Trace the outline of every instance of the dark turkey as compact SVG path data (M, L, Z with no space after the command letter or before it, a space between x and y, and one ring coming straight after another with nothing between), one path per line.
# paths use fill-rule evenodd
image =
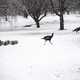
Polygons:
M80 27L78 27L74 29L73 32L75 31L76 32L80 31Z
M44 42L49 41L52 45L51 40L54 34L53 32L51 35L44 36L44 37L40 39L44 39L46 41Z

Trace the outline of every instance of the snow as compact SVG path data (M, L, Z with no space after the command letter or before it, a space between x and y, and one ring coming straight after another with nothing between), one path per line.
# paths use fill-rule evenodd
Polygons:
M0 80L79 80L80 78L80 69L79 71L80 65L80 33L72 32L72 28L73 29L78 26L79 26L79 23L80 19L78 15L64 15L65 19L65 26L66 30L60 31L59 28L59 22L58 17L53 15L55 18L51 17L53 16L48 15L47 17L43 19L40 23L41 24L41 28L39 29L37 29L34 22L29 16L27 20L26 20L21 17L19 17L21 21L17 18L16 26L17 25L19 24L18 30L5 31L1 31L0 34L0 40L4 41L7 40L18 40L19 43L17 45L11 46L13 45L4 46L0 46ZM44 44L44 40L40 39L44 36L48 34L52 34L50 33L54 32L54 36L52 39L52 41L53 45L51 45L48 41L45 46ZM26 23L26 21L28 21L28 24L32 24L32 27L30 28L24 28L22 27L23 23L27 24ZM19 28L20 27L21 25L21 28Z

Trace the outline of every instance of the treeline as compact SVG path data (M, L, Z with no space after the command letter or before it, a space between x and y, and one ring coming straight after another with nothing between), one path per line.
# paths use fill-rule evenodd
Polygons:
M60 30L64 30L64 16L62 16L66 13L68 14L73 11L80 11L80 0L0 0L0 16L5 16L5 17L7 21L7 17L8 15L12 16L21 15L27 18L28 15L32 17L36 24L37 28L40 28L40 24L39 23L47 14L48 13L57 14L55 15L59 16L60 20Z

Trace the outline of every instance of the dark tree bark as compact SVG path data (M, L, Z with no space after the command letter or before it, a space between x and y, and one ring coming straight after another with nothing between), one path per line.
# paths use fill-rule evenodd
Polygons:
M38 20L36 23L38 29L39 27L40 29L40 24Z
M63 15L64 14L60 15L60 30L64 30L64 20Z
M59 18L60 16L60 30L64 30L64 16L63 18L64 12L64 4L65 0L59 0L59 4L60 12Z
M37 28L40 28L40 24L38 19L34 19L36 23Z

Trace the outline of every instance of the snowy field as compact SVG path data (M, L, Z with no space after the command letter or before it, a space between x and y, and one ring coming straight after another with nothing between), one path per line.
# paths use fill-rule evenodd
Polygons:
M53 16L49 15L43 19L40 23L41 24L41 28L39 29L37 29L35 23L29 16L27 20L22 18L22 17L17 18L17 21L15 22L16 30L12 30L14 29L9 27L11 27L9 23L8 24L7 28L11 30L12 31L6 31L0 32L0 40L4 41L7 40L18 40L19 43L17 45L11 46L13 45L4 46L0 46L0 80L80 80L80 32L76 33L77 32L72 32L72 30L80 25L80 16L78 15L64 15L65 21L65 29L67 30L59 31L59 21L57 16ZM45 46L44 44L44 40L40 39L44 36L51 33L54 32L54 36L52 39L52 41L53 45L47 42ZM25 28L23 27L26 22L28 22L26 23L33 26L31 27ZM1 26L4 26L3 31L7 23L3 24L1 22Z

